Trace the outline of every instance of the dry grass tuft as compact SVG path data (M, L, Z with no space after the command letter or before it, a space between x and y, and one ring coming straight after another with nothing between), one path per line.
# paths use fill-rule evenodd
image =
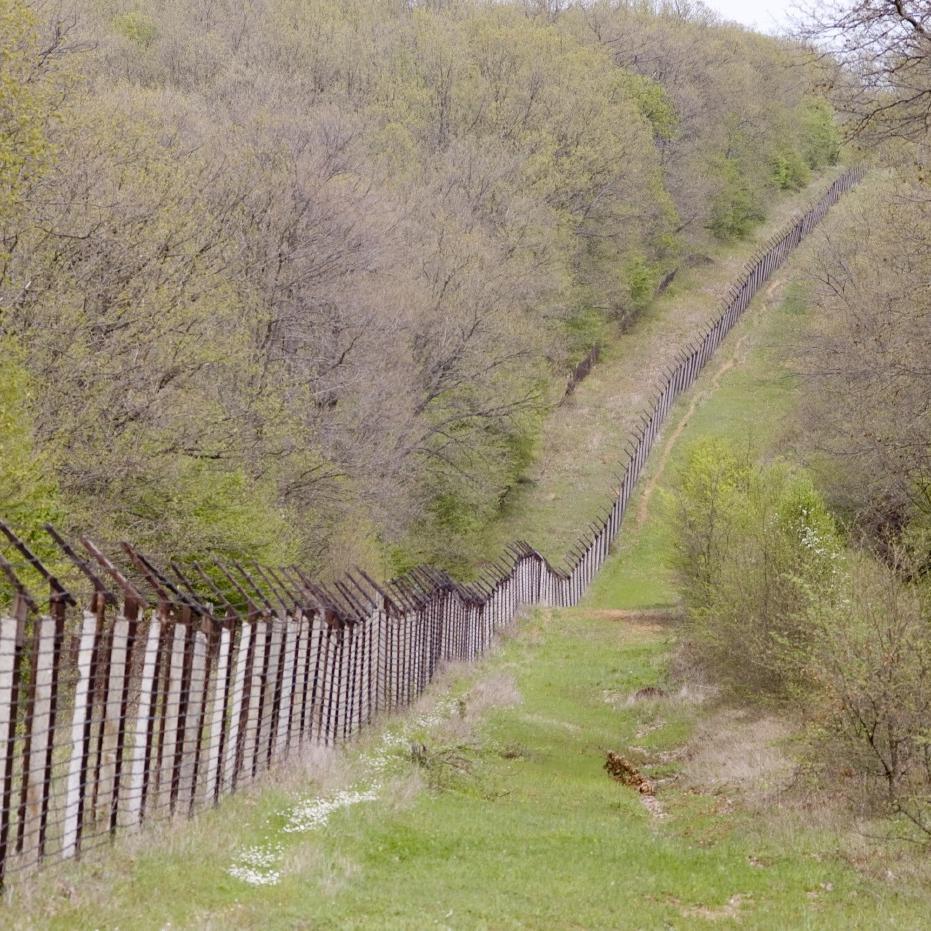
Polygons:
M427 786L420 769L411 769L410 771L387 782L384 787L379 804L379 808L394 813L406 810L412 807Z
M273 777L276 787L288 792L304 792L311 781L325 791L337 790L348 786L355 778L346 756L345 752L342 748L317 744L309 744L292 754L285 765L280 765L274 769Z
M729 920L733 921L739 919L742 906L750 900L751 895L736 894L731 896L726 904L719 908L712 908L704 906L695 906L682 909L681 915L686 918L695 918L707 921Z
M477 718L490 709L511 707L521 704L522 698L514 675L507 672L497 672L481 678L467 694L464 700L466 718Z
M671 654L667 674L671 682L678 683L678 698L689 704L701 704L719 695L720 690L703 666L697 661L687 643L681 643Z
M341 892L357 878L362 870L361 866L345 856L329 854L319 866L317 873L319 887L322 893L327 896L334 896Z
M304 839L301 843L287 850L282 866L282 875L299 875L305 877L312 877L316 882L322 894L329 897L337 895L358 878L361 872L361 866L344 855L325 850L321 844Z
M797 763L787 752L785 746L793 731L789 722L774 716L750 716L737 710L727 709L707 717L697 728L690 744L685 767L685 779L694 786L715 791L731 791L739 794L751 805L769 800L788 786L797 770Z

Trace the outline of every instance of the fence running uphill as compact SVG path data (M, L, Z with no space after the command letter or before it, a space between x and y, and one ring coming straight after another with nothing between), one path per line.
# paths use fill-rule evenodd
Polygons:
M87 595L83 607L65 584L51 574L7 525L0 524L11 560L0 555L0 568L15 593L9 611L0 618L0 878L47 860L74 857L106 841L116 832L213 805L309 742L330 744L347 739L378 716L407 705L421 693L444 663L478 658L525 604L570 606L578 602L604 562L619 531L629 497L673 402L691 385L763 283L864 171L855 167L838 178L818 202L760 250L726 298L720 315L679 353L677 364L665 373L629 447L630 458L604 515L587 526L562 567L554 567L527 543L516 543L466 585L426 566L381 585L359 570L324 588L298 569L229 565L160 568L127 543L117 558L82 537L79 552L49 526L50 534ZM46 610L22 582L20 564L43 576L50 593Z

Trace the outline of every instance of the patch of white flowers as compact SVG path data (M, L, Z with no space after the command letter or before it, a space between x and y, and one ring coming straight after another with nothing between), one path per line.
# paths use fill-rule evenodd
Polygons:
M432 711L409 721L403 730L385 732L374 750L362 756L360 762L362 767L369 775L370 780L377 781L393 761L397 759L399 753L406 753L410 748L412 734L431 729L449 718L457 706L451 699L438 703Z
M799 533L801 545L813 552L817 556L822 557L833 555L832 551L825 546L825 542L823 538L814 527L803 524L800 529Z
M314 797L305 799L283 813L285 823L281 830L287 834L302 833L324 827L334 813L358 804L377 800L382 787L381 778L393 759L397 759L398 751L406 751L410 746L410 734L434 727L450 716L456 706L453 701L439 702L432 711L408 722L402 730L384 732L376 749L359 760L368 777L352 789L341 791L329 797ZM226 873L252 886L275 886L281 878L282 843L269 843L241 849Z
M228 874L250 885L257 886L277 885L281 876L279 867L283 851L282 844L267 844L245 848L239 851L232 866L227 870Z
M368 773L370 778L375 781L383 774L393 760L397 758L397 752L407 749L409 745L409 740L404 734L387 732L383 735L378 745L369 753L363 755L360 761L361 767Z
M330 798L314 798L305 800L290 810L287 815L287 821L283 828L284 833L298 833L324 827L333 813L360 803L377 800L380 786L376 785L364 791L343 790Z
M831 538L820 533L817 529L806 522L810 514L810 509L802 508L803 515L798 531L801 545L820 560L829 560L830 564L828 568L829 574L833 577L837 576L842 553Z

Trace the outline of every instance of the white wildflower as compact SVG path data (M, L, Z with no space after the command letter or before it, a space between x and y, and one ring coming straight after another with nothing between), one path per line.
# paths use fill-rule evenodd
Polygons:
M287 812L287 822L283 828L284 833L297 833L316 829L325 826L333 813L360 803L377 800L378 794L378 785L363 791L343 791L328 799L315 798L306 800Z
M283 851L282 844L269 844L244 848L239 851L233 864L226 872L233 877L254 886L264 886L277 884L281 877L279 866Z

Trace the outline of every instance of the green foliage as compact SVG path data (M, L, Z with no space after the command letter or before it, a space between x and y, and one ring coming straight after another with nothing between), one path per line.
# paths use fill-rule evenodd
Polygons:
M10 339L0 340L0 462L0 501L2 505L1 517L43 560L55 555L43 527L47 521L61 526L65 514L56 476L55 462L48 453L37 449L34 437L34 402L36 389L23 363L23 354ZM44 587L27 572L21 575L21 580L37 594L44 594ZM0 579L0 594L8 594L6 582Z
M43 167L50 153L45 125L49 103L41 78L42 70L38 63L37 17L22 0L0 0L0 236L4 233L6 223L18 209L22 191L31 177ZM4 257L0 249L0 260Z
M709 227L716 237L723 240L738 239L746 236L755 225L764 219L765 214L759 201L759 196L737 160L732 158L726 158L716 162L716 172L720 180L720 187L712 203Z
M675 558L687 614L684 629L689 650L732 694L758 703L774 699L795 708L809 723L812 753L830 781L842 784L841 771L858 774L857 800L904 817L912 828L931 838L931 763L928 756L931 695L928 685L931 590L916 568L913 551L894 546L883 563L866 553L845 550L823 501L808 477L781 464L755 466L728 446L712 440L692 448L674 491Z
M133 43L143 48L149 48L155 41L158 34L158 28L154 19L139 9L122 13L113 18L112 24L115 31Z
M783 190L799 190L807 185L811 178L809 166L800 153L790 149L785 149L776 154L773 160L773 178L776 185Z
M787 118L783 138L776 141L774 153L771 158L774 184L781 189L799 189L809 182L812 171L836 164L840 157L841 145L840 133L831 104L822 97L809 95L802 99L791 118Z
M387 548L387 557L392 570L401 571L419 563L431 562L440 564L464 578L469 576L485 555L482 550L482 533L497 516L510 489L517 483L536 455L543 421L538 409L529 409L502 425L487 423L481 433L472 433L471 457L481 457L481 474L487 484L480 484L468 478L477 472L474 462L459 464L446 460L432 470L423 491L426 503L423 517L414 525L405 543Z
M650 303L654 296L660 280L661 268L657 263L650 262L641 254L630 257L624 266L623 275L629 296L630 303L636 311L642 310Z
M838 163L841 151L841 137L833 109L828 101L821 97L810 96L805 98L800 107L800 117L801 153L811 170Z
M480 513L475 510L474 501L470 500L468 495L461 492L448 491L435 497L429 506L433 524L438 532L444 536L470 536L479 531L483 523Z
M287 565L294 562L298 552L298 533L291 516L277 504L274 484L251 479L240 470L219 469L211 463L184 457L179 457L155 474L146 474L125 488L125 510L133 522L126 528L144 551L149 546L163 558L171 557L184 563L192 560L209 561L212 555L258 561L273 566Z
M758 467L726 443L711 441L697 444L688 455L674 491L675 557L688 616L687 635L697 655L734 691L746 696L783 698L794 681L793 657L809 638L805 617L809 592L832 582L842 550L831 516L808 476L781 463Z
M510 482L516 481L531 464L537 456L544 425L544 419L540 412L536 411L525 416L515 421L511 429L506 432L503 439L509 465Z
M665 141L672 140L679 127L679 119L674 105L667 92L660 83L641 74L631 74L627 76L628 88L642 115L648 119L657 138Z
M820 586L812 592L807 616L812 641L802 660L807 678L802 700L812 724L818 755L830 777L836 779L843 768L852 769L866 784L873 803L901 816L931 840L931 677L931 589L926 580L914 581L914 565L896 560L884 563L864 553L856 553L830 586Z
M567 360L570 366L574 366L595 346L603 346L609 331L607 321L603 313L593 307L582 307L569 317L565 324L567 340Z
M34 439L33 409L36 389L23 363L23 354L10 339L0 341L0 354L4 362L0 366L0 498L3 502L3 519L22 531L26 538L33 539L44 522L58 520L61 512L54 462L49 455L38 452Z

